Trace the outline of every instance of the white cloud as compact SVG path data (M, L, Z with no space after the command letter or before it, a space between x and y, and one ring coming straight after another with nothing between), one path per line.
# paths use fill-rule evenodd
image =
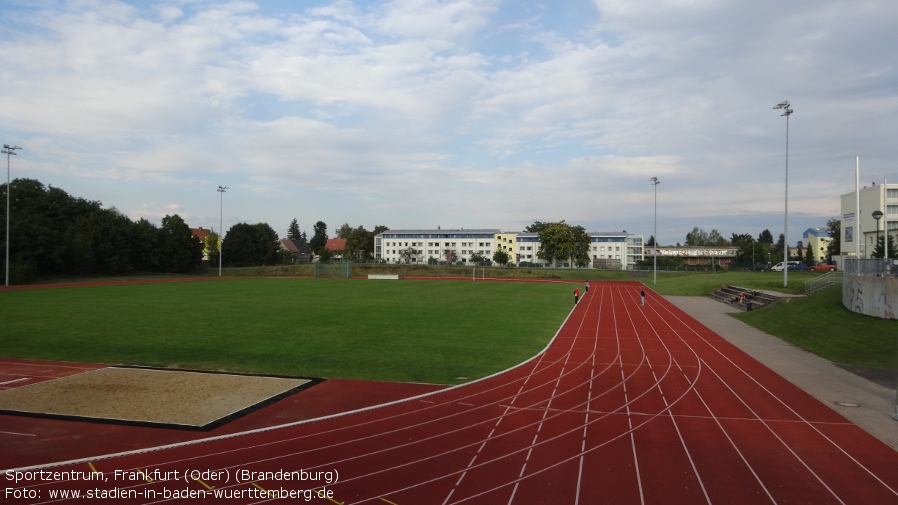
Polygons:
M26 146L14 169L135 215L159 216L176 200L180 212L209 227L218 216L217 184L230 184L228 219L270 223L279 232L293 218L355 225L524 227L535 219L564 219L590 228L621 229L649 235L652 210L650 176L660 177L659 208L672 225L661 241L680 241L692 227L682 223L708 216L733 216L723 234L781 228L785 121L770 107L785 98L796 108L790 119L790 210L823 223L837 212L839 194L852 191L854 156L861 155L864 173L897 181L893 133L898 127L894 31L898 15L887 0L782 2L570 0L554 5L466 0L400 0L371 3L347 1L271 4L171 1L153 5L97 0L19 8L0 20L0 129L5 141ZM741 229L755 216L758 229Z

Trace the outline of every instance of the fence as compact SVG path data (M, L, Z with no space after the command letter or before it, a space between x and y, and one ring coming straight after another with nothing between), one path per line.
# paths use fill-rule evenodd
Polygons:
M860 259L851 257L843 258L843 270L846 274L859 275L886 276L898 276L898 265L893 258L886 259L880 258L862 258Z

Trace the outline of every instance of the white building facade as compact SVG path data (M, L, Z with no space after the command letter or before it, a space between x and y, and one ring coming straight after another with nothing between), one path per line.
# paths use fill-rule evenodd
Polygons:
M375 237L375 258L393 264L430 264L437 263L466 264L492 262L493 253L501 250L509 255L509 265L528 266L552 266L537 256L541 246L537 232L507 233L496 229L420 230L388 230ZM640 235L631 235L624 232L590 233L590 267L594 268L626 270L644 258L644 237ZM570 267L568 262L559 262L555 266Z
M388 263L402 264L457 263L479 263L484 260L491 263L497 234L501 233L499 229L422 230L388 230L375 237L375 258L383 260Z
M898 240L898 184L884 184L861 188L859 192L859 205L856 191L841 196L841 217L840 248L842 257L851 257L870 258L877 243L878 237L883 237L887 234L894 241ZM872 216L875 211L881 212L882 216L878 221Z

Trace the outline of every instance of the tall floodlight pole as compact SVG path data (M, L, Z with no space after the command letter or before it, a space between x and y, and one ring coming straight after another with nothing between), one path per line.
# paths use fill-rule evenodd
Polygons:
M772 108L774 109L783 109L781 116L786 116L786 148L785 171L785 200L784 223L784 258L783 263L784 287L787 287L788 277L788 254L789 250L788 239L788 171L789 131L789 116L794 112L790 104L786 99Z
M658 248L657 225L657 185L661 183L656 176L648 180L653 184L654 188L654 226L653 239L654 247L653 256L654 260L653 265L653 284L657 284L657 260Z
M223 276L222 275L222 264L223 236L223 195L229 187L225 186L218 186L217 190L220 194L220 218L219 241L219 277Z
M5 286L9 286L10 242L10 197L11 193L10 172L10 156L18 154L15 151L23 148L4 144L1 152L7 155L7 186L6 190L7 194L6 211L6 236L5 241L6 245L5 264Z

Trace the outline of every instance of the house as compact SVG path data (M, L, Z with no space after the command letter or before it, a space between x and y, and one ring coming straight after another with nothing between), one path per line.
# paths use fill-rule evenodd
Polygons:
M804 244L807 250L811 250L812 259L815 264L824 262L827 257L827 252L829 245L832 239L827 228L809 228L802 235Z
M208 261L210 252L207 248L205 242L207 237L211 232L211 231L202 227L197 228L190 228L192 234L203 246L203 261ZM219 238L219 248L220 246L220 236Z
M347 239L334 238L336 239L328 239L325 245L325 249L332 253L334 259L342 259L344 250L346 245Z
M287 239L281 239L280 244L281 248L288 251L293 254L293 263L299 264L300 263L309 263L312 258L312 254L307 244L299 240Z

